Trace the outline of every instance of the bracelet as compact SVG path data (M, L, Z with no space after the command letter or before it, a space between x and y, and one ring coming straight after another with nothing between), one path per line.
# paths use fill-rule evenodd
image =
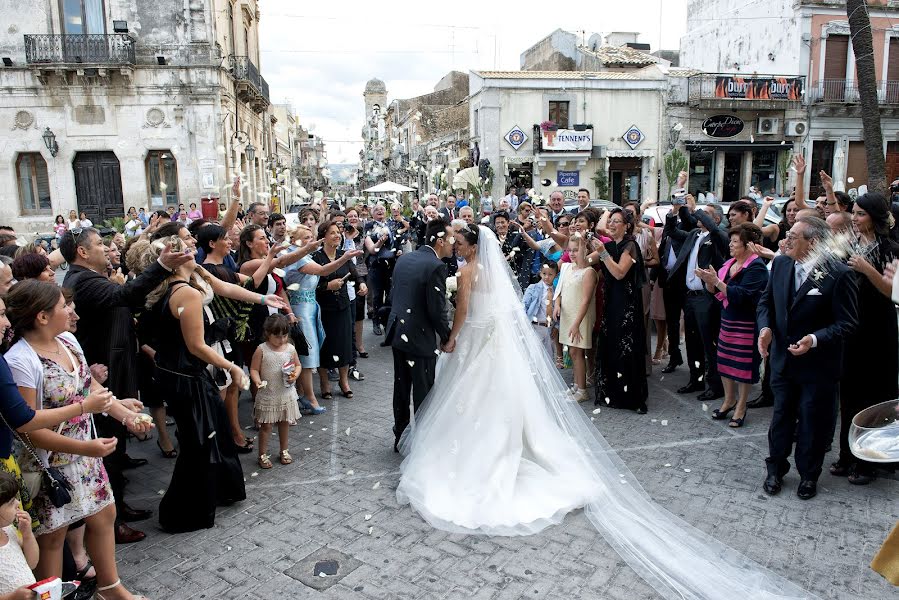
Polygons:
M600 260L603 261L607 258L610 257L610 253L606 250L603 250L599 255Z
M264 295L260 295L259 303L260 305L264 305L265 303L265 297Z

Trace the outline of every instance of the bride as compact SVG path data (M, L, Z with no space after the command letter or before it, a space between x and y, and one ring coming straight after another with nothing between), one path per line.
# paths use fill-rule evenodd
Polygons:
M432 527L456 533L510 536L533 534L562 521L566 514L582 507L590 521L631 567L666 599L798 599L815 597L677 518L653 502L570 395L566 385L539 342L520 305L520 295L494 232L487 228L470 225L456 233L456 253L468 262L459 272L456 310L449 345L455 344L455 351L439 357L435 385L399 443L404 457L396 499L402 504L410 504Z

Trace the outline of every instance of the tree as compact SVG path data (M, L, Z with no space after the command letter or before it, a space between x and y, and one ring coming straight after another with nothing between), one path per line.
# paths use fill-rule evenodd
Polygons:
M888 197L889 193L886 177L886 170L878 98L878 89L870 21L866 0L847 0L846 7L850 28L853 49L856 59L856 67L868 172L868 190L884 193Z
M673 149L664 156L664 165L665 173L669 188L669 192L674 186L681 171L686 171L688 167L688 161L685 155L679 149Z

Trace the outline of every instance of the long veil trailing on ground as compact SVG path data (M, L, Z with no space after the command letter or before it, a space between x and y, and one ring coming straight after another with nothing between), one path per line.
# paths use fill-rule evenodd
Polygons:
M467 318L455 352L440 356L435 385L400 444L406 457L397 494L399 502L410 502L433 526L456 532L527 536L563 519L566 513L583 506L588 519L628 564L662 596L671 599L805 599L817 597L693 527L653 502L577 403L571 401L566 384L541 345L520 305L521 296L494 232L482 225ZM548 478L559 485L545 485Z

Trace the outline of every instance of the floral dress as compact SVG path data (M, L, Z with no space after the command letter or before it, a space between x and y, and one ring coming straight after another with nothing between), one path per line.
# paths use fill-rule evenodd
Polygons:
M51 451L48 455L48 465L59 468L73 488L70 492L72 501L61 508L56 508L41 491L33 500L31 515L41 523L34 534L39 535L51 532L98 513L107 506L114 503L114 496L101 458L81 456ZM43 377L42 404L42 408L59 408L81 401L90 394L91 378L89 368L81 352L66 340L58 337L75 368L74 373L67 372L59 363L39 356L43 369ZM88 441L94 437L92 415L86 414L66 421L56 429L57 433L73 439ZM39 469L30 453L17 445L17 457L23 471L35 471Z

